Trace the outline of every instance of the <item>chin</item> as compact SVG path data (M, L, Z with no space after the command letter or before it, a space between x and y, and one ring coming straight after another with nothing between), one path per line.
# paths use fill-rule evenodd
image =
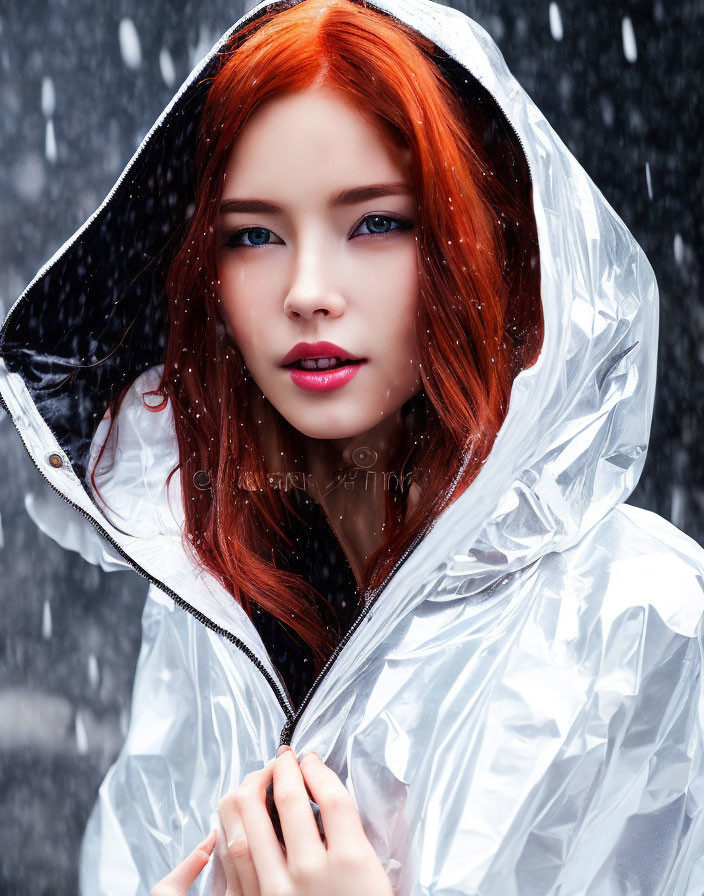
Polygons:
M358 425L349 422L336 424L328 420L315 421L310 419L302 420L293 420L289 419L289 423L303 435L310 438L325 440L334 440L354 437L371 429L373 424L366 425L362 423Z

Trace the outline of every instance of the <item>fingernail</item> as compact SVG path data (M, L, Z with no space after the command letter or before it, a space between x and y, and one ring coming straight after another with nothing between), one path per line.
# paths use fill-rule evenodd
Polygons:
M314 751L307 751L303 756L301 760L301 761L307 757L310 756L310 757L314 757L316 760L321 761L319 755Z
M290 745L284 744L283 744L279 746L277 753L277 757L282 755L286 751L291 749Z

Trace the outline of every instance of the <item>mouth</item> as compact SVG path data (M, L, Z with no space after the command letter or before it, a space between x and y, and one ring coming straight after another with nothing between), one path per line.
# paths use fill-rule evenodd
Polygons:
M367 363L367 359L346 359L335 357L333 358L316 358L300 359L285 366L289 371L290 380L296 387L311 392L329 392L343 386L356 376L361 368Z
M326 358L312 358L300 359L284 366L287 369L293 369L311 372L334 370L343 367L357 365L364 363L367 359L345 359L337 357L330 357Z

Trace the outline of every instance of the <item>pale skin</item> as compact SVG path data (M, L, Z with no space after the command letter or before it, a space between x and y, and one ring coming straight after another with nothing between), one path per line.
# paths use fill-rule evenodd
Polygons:
M417 208L406 152L390 148L370 121L331 90L317 85L303 92L277 97L260 106L238 136L227 164L218 234L219 308L229 334L265 399L260 410L266 427L267 402L304 436L308 469L315 483L330 483L336 470L351 465L355 448L372 448L377 457L371 469L382 472L402 426L401 407L422 388L414 337L418 304ZM367 837L353 799L338 776L313 753L299 761L288 748L266 767L247 776L241 785L221 800L217 809L228 841L223 850L228 896L358 896L393 896L391 885ZM378 488L333 489L312 494L323 508L359 582L363 563L384 541L384 492ZM315 392L297 387L281 360L297 342L330 341L367 361L350 381L331 391ZM183 896L208 862L216 841L213 833L151 890L151 896ZM265 790L271 779L287 850L278 843L265 803ZM381 185L373 194L353 196L354 202L332 203L347 190ZM327 845L321 840L310 805L308 791L320 807ZM264 202L279 209L245 208L241 200ZM267 440L272 470L277 470L277 447ZM419 499L412 485L407 513Z

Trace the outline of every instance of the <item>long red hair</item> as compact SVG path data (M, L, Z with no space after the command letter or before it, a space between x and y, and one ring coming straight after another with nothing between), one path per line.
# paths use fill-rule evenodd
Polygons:
M218 311L216 243L217 219L225 169L234 140L255 110L266 100L320 83L337 90L373 122L389 148L408 148L419 213L418 244L420 297L416 338L423 388L403 410L413 414L413 476L422 497L407 517L397 491L386 493L386 542L364 565L362 599L376 591L407 547L432 524L447 503L450 483L457 480L451 500L462 494L476 476L504 420L514 376L537 359L543 335L536 225L529 199L496 175L485 149L486 135L478 107L443 73L449 59L433 43L406 25L356 0L303 0L288 8L266 11L236 32L220 52L202 114L195 157L196 201L183 241L170 260L165 288L169 324L163 376L157 392L171 402L178 442L180 471L186 523L183 542L195 561L213 573L249 613L253 601L290 628L312 648L317 672L341 636L326 600L300 578L276 567L277 546L286 541L285 512L296 513L287 490L268 487L261 409L266 406L283 450L281 472L301 470L302 438L257 390L236 347L230 342ZM114 421L125 389L111 403ZM398 446L397 461L406 456L410 441Z

